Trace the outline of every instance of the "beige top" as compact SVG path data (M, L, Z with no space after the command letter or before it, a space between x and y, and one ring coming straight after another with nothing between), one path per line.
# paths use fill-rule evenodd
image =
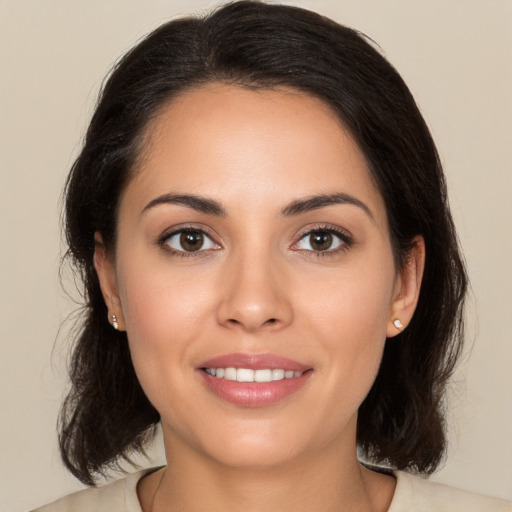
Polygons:
M397 479L397 484L394 496L388 512L512 512L512 502L495 498L487 497L454 488L403 472L398 471L393 473ZM99 488L89 488L72 494L33 511L34 512L142 512L136 492L137 482L153 469L144 469L125 478Z

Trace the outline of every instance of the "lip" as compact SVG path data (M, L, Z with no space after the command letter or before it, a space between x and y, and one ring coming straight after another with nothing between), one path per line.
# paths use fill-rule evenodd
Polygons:
M272 354L247 354L235 353L219 356L205 361L198 366L197 370L208 389L221 399L241 407L255 408L269 406L283 400L303 387L307 382L312 373L312 368L293 360ZM262 383L233 381L212 376L203 371L204 368L247 368L255 370L262 369L283 369L303 372L301 376L292 378Z
M304 372L312 367L300 363L294 360L273 354L255 354L233 353L215 357L201 363L198 367L199 369L206 368L225 368L229 367L242 368L247 368L255 370L260 369L282 369L286 370L299 371Z

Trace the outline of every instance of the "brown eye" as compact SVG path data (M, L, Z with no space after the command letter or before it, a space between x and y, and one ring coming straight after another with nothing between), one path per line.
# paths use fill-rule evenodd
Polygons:
M323 231L312 232L309 236L310 238L310 244L313 250L318 251L324 251L330 249L333 241L333 237L331 233Z
M183 229L172 234L164 241L172 250L179 252L197 252L209 249L218 249L219 247L214 241L201 230Z
M348 237L329 229L316 229L304 234L295 247L300 250L305 250L319 253L322 252L333 252L339 248L348 247L350 244Z
M182 232L180 236L180 243L182 248L186 251L195 251L200 250L204 242L204 237L202 233L198 232Z

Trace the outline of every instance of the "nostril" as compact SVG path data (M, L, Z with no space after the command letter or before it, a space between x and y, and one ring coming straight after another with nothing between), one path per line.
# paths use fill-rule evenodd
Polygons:
M275 318L270 318L261 325L273 324L278 322L279 321ZM231 319L229 319L229 323L235 325L239 325L243 323L238 320L233 318Z

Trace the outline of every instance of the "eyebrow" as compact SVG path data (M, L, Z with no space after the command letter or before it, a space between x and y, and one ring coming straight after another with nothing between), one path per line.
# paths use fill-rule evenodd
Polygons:
M324 194L312 196L307 198L294 201L284 208L281 213L282 216L287 217L296 216L314 210L337 204L347 204L359 207L374 221L374 218L370 208L363 202L351 195L344 193L337 193L333 194ZM162 195L154 199L147 204L142 211L142 213L159 205L168 204L174 204L188 207L202 213L215 216L224 217L228 215L226 210L221 203L213 199L191 194L170 194Z
M150 201L144 208L141 213L143 213L159 205L168 204L174 204L188 207L205 214L216 216L227 216L227 212L218 201L200 196L189 194L164 194Z
M354 197L348 194L342 193L336 193L334 194L325 194L313 196L307 198L294 201L282 210L282 215L286 217L299 215L306 212L326 207L331 205L342 204L347 204L359 207L374 221L374 217L369 207L365 203Z

